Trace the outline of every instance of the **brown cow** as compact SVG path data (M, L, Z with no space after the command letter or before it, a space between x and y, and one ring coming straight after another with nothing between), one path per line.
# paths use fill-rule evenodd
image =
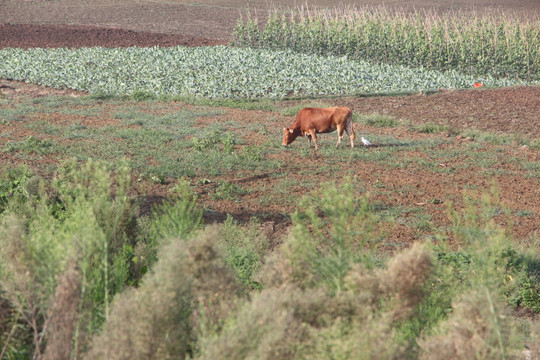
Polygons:
M317 133L328 133L338 130L338 141L335 147L338 147L343 137L343 130L348 134L351 146L354 147L355 134L352 125L352 111L347 107L332 107L330 108L305 108L299 111L293 124L288 128L283 128L283 141L282 145L286 146L294 141L298 136L302 135L308 137L308 146L311 147L311 139L315 144L315 150L318 150L317 139Z

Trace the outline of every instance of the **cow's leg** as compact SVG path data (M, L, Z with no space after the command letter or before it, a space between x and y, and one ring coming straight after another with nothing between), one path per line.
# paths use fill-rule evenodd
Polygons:
M337 128L338 137L338 141L336 145L336 148L339 147L340 144L343 138L344 127L338 125Z
M315 150L319 149L318 148L317 142L317 138L315 129L312 129L308 132L310 132L310 134L315 146Z
M346 132L349 137L351 147L352 149L354 147L354 143L355 135L352 125L352 115L348 117L347 122L345 129Z

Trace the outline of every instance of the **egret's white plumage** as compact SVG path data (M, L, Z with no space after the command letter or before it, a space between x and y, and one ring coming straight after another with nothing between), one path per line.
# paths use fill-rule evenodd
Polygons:
M366 146L370 146L372 145L368 140L363 137L361 137L361 139L362 143Z

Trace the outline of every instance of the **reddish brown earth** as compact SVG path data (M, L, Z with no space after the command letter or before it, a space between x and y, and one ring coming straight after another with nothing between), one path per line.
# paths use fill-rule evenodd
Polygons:
M462 202L464 188L488 189L495 182L500 189L502 202L513 211L512 221L517 222L513 232L518 238L529 239L539 233L540 215L540 184L538 179L529 177L512 163L504 160L516 157L535 163L540 162L540 153L536 150L521 147L515 142L500 152L498 168L512 171L511 175L489 176L469 167L464 171L453 172L451 177L425 170L413 165L398 169L360 161L341 166L343 171L355 175L367 190L372 193L372 200L392 206L419 207L430 215L433 223L444 226L449 222L444 201ZM467 91L443 91L433 95L351 98L336 98L322 101L351 107L355 113L364 114L376 113L389 115L413 124L430 122L449 126L459 132L469 129L474 129L537 140L540 136L540 86L498 89L479 89ZM25 24L0 24L0 48L11 47L154 46L193 46L225 44L238 14L238 10L224 9L221 17L215 16L205 23L205 8L189 8L182 17L176 19L175 31L167 32L146 22L140 25L120 28L112 22L106 26L98 27L85 23L81 25L33 24L29 21L20 21ZM221 220L229 213L238 219L247 220L252 215L274 223L277 234L283 234L290 223L285 215L295 209L293 204L260 204L267 188L275 186L280 179L273 179L269 173L255 176L231 176L215 179L209 184L197 185L196 190L205 206L214 211L207 213L207 220ZM85 94L76 91L47 89L28 84L0 80L0 90L5 97L16 101L20 97L37 97L51 94L81 96ZM279 126L288 125L292 118L266 112L226 109L227 117L234 121L263 124L271 135L276 137L275 124L264 124L270 116L279 119ZM384 129L357 125L357 134L388 134L404 141L427 137L448 137L448 134L420 134L403 127ZM289 172L289 177L300 182L306 176L301 174L306 161L315 164L325 162L314 152L310 158L289 159L290 153L284 152L273 156L285 162L281 172ZM239 201L216 201L211 195L220 180L236 183L252 190ZM454 163L442 163L438 166L458 168L467 161L467 143L472 140L456 138L452 135L452 141L442 146L446 149L463 151L463 157L457 158ZM168 186L145 184L138 191L146 197L145 208L167 196ZM418 237L417 229L405 223L397 223L391 238L397 243L409 243ZM32 134L20 125L5 130L0 122L0 131L9 131L12 138L23 139ZM87 126L101 126L105 123L114 124L117 119L80 119ZM265 136L251 133L246 135L247 144L259 144L266 140ZM0 152L0 164L12 164L18 161L6 153ZM312 175L320 182L334 180L321 171ZM308 189L294 188L290 189L296 198L306 193ZM335 140L332 135L326 135L322 146L330 146ZM536 11L537 2L522 3L518 6L529 6ZM53 118L49 121L68 122L74 118ZM377 147L367 149L359 147L358 151L377 151ZM519 211L527 212L528 216L514 216ZM47 163L56 163L57 159L41 159ZM169 5L158 7L165 14ZM292 146L305 146L301 139ZM220 9L206 9L214 15ZM424 155L411 152L411 156L420 157ZM189 26L191 30L182 31L183 26ZM0 138L0 149L6 139ZM136 31L144 28L151 31ZM477 151L489 151L485 148Z
M274 229L273 242L278 243L291 224L287 214L294 212L296 200L314 189L301 185L308 179L317 184L329 181L340 181L344 175L353 176L359 185L371 194L371 201L379 206L408 208L395 225L389 238L390 249L407 244L425 235L414 225L418 211L429 215L431 223L442 229L450 224L446 203L451 200L459 210L463 204L464 189L487 191L494 184L500 191L501 204L512 214L508 217L514 224L513 232L516 238L530 240L538 231L540 220L540 202L539 179L530 176L513 158L533 164L540 162L540 152L515 143L500 147L484 143L476 150L468 149L475 140L440 134L419 133L405 126L390 128L377 128L358 123L354 125L358 136L389 136L405 144L420 140L442 139L446 141L435 149L450 153L462 152L462 156L436 159L436 167L442 170L451 169L450 174L427 169L419 165L417 160L407 163L412 159L425 158L430 161L421 151L401 149L397 158L405 162L402 168L388 167L381 163L358 160L336 164L335 171L322 170L328 163L324 156L312 151L301 157L294 156L296 152L282 151L268 156L284 164L277 172L287 174L284 179L271 172L251 175L243 173L212 177L210 183L201 183L202 178L193 178L192 182L203 206L208 210L205 214L206 222L223 221L228 213L240 221L248 221L253 216L260 218L266 226ZM487 116L491 114L506 114L517 100L511 96L516 90L523 93L520 100L527 104L537 100L531 111L537 109L540 96L540 87L520 89L475 90L459 92L393 97L344 98L324 101L349 106L358 114L385 113L411 123L430 121L452 126L455 131L474 128L481 129L486 128L509 136L538 137L538 119L526 106L518 107L520 114L534 124L508 126L502 118ZM269 137L279 144L281 126L289 125L294 118L270 111L253 111L225 108L223 116L200 119L198 126L207 126L222 120L246 124L246 128L257 129L264 126L266 136L255 130L247 132L243 141L250 145L262 145ZM121 119L108 116L80 116L51 112L40 114L32 114L26 122L36 119L45 119L52 124L67 126L75 124L91 127L113 126L118 127L126 126ZM47 89L30 84L0 80L0 88L7 99L13 101L24 98L51 95L85 96L80 91ZM21 141L30 136L76 146L78 141L59 138L53 134L36 133L23 122L0 123L0 132L10 134L9 138L0 137L0 150L7 141ZM167 197L171 184L138 183L134 181L136 185L133 194L142 198L142 212L148 213L152 205ZM214 196L217 187L222 180L250 190L238 200L216 200ZM495 169L501 171L502 175L493 174L480 165L470 165L471 151L496 153ZM260 201L269 195L269 190L281 186L283 181L300 185L287 188L289 201L274 199L269 202ZM57 158L40 157L26 164L36 169L59 163ZM0 151L0 163L13 165L21 162L18 155ZM180 103L164 104L169 112L191 109L192 105ZM321 135L321 147L334 146L335 134ZM386 144L378 144L371 148L357 147L354 151L375 153L385 148ZM101 104L103 114L114 114L118 105ZM298 149L306 146L306 139L299 139L290 146ZM488 121L470 122L464 112L480 119L486 117ZM498 220L505 225L507 218L501 215ZM297 101L282 105L298 105ZM477 106L478 102L490 106ZM45 178L52 174L42 173Z
M32 25L0 24L0 48L12 47L29 48L38 47L42 48L73 47L129 47L133 46L146 47L159 46L163 47L170 46L201 46L224 45L228 42L221 40L214 40L176 34L165 34L142 32L127 30L95 27L89 26Z

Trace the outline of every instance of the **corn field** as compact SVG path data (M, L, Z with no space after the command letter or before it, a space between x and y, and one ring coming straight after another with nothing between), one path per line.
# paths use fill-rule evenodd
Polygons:
M347 56L351 59L440 70L455 70L472 75L490 75L496 77L510 77L529 81L540 79L540 21L538 17L526 19L514 15L501 13L449 13L442 15L431 12L421 12L407 13L402 10L393 11L383 7L365 8L338 7L333 9L311 9L305 6L294 10L284 11L280 8L271 11L265 24L261 26L256 19L248 16L239 20L232 37L231 45L285 50L323 55Z

